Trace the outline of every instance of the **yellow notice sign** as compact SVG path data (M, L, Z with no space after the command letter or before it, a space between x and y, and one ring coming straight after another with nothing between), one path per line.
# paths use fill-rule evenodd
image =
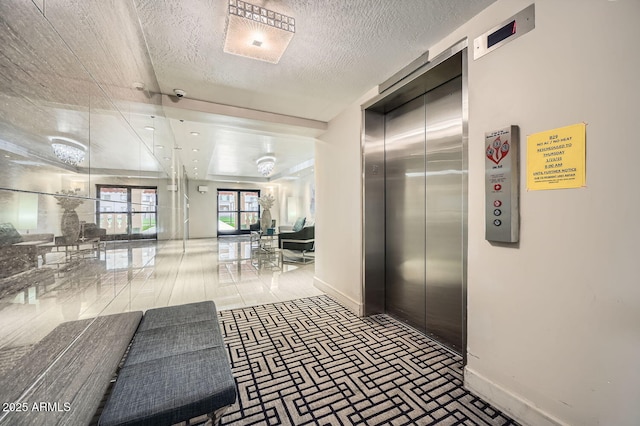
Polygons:
M586 125L583 123L538 133L528 136L527 141L527 190L533 190L562 189L584 187L586 177L586 141Z

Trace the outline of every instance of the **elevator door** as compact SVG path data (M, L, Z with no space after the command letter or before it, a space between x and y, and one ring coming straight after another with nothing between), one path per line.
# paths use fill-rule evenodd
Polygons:
M421 96L388 113L385 117L385 186L386 204L385 208L386 226L386 303L386 311L420 330L425 331L425 226L425 97Z
M435 339L459 353L463 351L464 305L464 250L463 237L466 224L463 201L466 194L466 171L463 167L462 112L462 78L457 77L385 115L385 160L386 182L385 186L386 272L386 312L427 333Z

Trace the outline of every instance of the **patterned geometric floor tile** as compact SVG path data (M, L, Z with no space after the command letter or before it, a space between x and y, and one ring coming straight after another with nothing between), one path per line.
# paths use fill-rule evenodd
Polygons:
M441 347L422 334L385 315L359 318L327 296L318 296L286 302L220 312L220 319L238 391L238 400L222 418L221 425L500 425L518 425L513 420L462 387L462 360Z

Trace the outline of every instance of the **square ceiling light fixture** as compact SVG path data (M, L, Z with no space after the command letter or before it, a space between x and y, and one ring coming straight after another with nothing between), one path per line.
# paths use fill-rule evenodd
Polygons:
M239 0L229 0L229 13L224 48L224 52L277 64L288 46L295 33L295 22L294 18Z

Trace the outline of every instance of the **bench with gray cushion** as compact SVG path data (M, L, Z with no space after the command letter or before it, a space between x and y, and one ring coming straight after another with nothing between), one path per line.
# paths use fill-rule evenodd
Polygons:
M124 313L62 323L36 344L23 356L15 361L12 368L0 378L0 400L9 403L19 403L21 410L0 412L0 425L92 425L118 368L122 364L109 398L99 418L99 425L169 425L206 415L217 421L223 410L236 401L236 388L221 333L214 303L210 301L150 310L143 316L142 312ZM122 362L128 347L130 352Z
M212 301L153 309L146 312L138 330L135 335L127 358L119 373L112 392L99 420L100 426L129 425L169 425L207 414L216 422L224 410L236 401L236 388L217 318L216 308Z

